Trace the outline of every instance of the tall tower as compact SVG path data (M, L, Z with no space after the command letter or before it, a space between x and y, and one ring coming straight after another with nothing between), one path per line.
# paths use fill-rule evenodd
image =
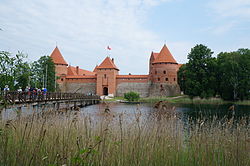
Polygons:
M154 83L160 83L165 84L163 83L170 84L177 84L177 78L178 64L167 47L168 46L164 45L159 54L152 54L154 59L151 65L152 65L150 73L149 73L151 77L151 81Z
M102 63L96 68L97 78L97 83L96 85L97 95L103 96L101 95L108 95L115 96L116 90L116 77L119 73L119 70L114 63L114 59L111 60L110 57L106 57Z
M55 73L57 77L61 77L55 81L58 83L59 87L59 89L63 92L67 91L66 90L65 78L67 74L67 68L68 64L67 63L64 59L62 55L57 46L56 47L53 51L50 56L52 59L55 65Z
M66 76L67 72L67 68L68 64L67 63L64 59L62 55L57 46L56 47L53 51L50 56L52 59L55 65L55 68L56 76Z
M152 52L150 57L149 66L149 77L150 75L149 79L151 82L152 84L153 80L153 63L158 55L160 54L158 53L156 53Z

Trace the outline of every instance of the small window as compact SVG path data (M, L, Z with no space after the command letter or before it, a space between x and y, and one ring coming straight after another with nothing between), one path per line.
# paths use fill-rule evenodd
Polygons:
M160 78L158 78L158 81L160 81Z
M167 81L168 81L168 78L164 79Z
M166 74L166 71L164 69L163 73Z
M155 71L155 74L157 74L157 71Z
M106 78L106 74L104 74L104 78Z
M176 81L175 77L174 80L175 81Z
M63 81L63 78L60 80Z

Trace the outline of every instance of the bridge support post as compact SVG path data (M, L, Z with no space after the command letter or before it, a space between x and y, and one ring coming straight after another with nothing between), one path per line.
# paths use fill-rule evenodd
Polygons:
M77 107L77 103L78 102L74 101L74 109L78 108Z
M56 108L56 103L53 103L53 110L57 109Z
M57 110L61 109L60 108L60 103L58 101L57 106Z

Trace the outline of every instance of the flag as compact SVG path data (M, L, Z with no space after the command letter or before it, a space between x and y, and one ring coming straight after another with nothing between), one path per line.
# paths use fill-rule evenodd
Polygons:
M107 49L110 50L111 50L111 47L107 46Z

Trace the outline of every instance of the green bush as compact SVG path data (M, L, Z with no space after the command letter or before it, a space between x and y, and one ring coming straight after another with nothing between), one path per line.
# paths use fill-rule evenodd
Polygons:
M140 97L138 93L132 91L124 94L124 98L129 101L138 101Z

